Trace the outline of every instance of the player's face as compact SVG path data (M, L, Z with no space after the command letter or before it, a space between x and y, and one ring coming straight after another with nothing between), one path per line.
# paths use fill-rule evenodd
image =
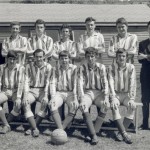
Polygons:
M150 24L148 27L148 32L150 37Z
M43 65L44 60L44 56L43 52L38 52L37 54L36 52L34 58L36 63L39 67Z
M66 67L70 64L69 63L70 60L68 56L62 56L59 58L59 62L62 67Z
M36 24L36 32L39 36L40 35L44 34L45 30L45 28L44 24Z
M118 23L117 26L117 30L120 35L125 35L127 32L128 27L124 24L120 23Z
M87 54L86 55L86 59L87 63L91 66L95 64L96 60L96 57L94 53L89 53Z
M127 58L127 57L126 53L121 53L117 54L117 61L119 65L125 65Z
M13 36L17 36L19 34L20 30L20 26L18 25L13 25L11 28L11 33Z
M13 57L9 57L7 60L8 64L8 67L13 68L16 64L17 59Z
M95 22L93 21L89 21L87 22L86 23L86 28L87 32L94 32L96 25L95 27Z
M70 36L70 32L68 28L63 28L62 31L62 38L69 38Z

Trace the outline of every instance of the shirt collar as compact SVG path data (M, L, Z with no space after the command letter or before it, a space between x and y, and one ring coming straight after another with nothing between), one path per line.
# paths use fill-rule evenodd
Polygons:
M95 30L92 35L89 35L92 36L97 36L97 34L98 34ZM89 36L88 34L87 30L86 32L85 30L85 36Z
M44 62L42 66L39 68L34 61L34 66L40 69L44 68L46 66L46 62Z
M40 37L39 38L36 34L35 38L36 40L41 39L44 41L45 41L46 37L46 35L44 34Z
M16 38L14 39L12 35L11 35L9 39L12 41L12 40L16 40L22 37L18 34Z
M98 67L96 62L95 65L93 68L91 67L87 64L88 70L92 71L90 70L96 70Z

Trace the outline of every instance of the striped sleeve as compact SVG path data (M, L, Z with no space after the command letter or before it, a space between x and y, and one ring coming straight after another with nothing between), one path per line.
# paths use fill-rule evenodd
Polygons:
M99 43L98 43L97 47L98 46L96 49L98 50L98 53L104 53L105 51L105 47L104 36L103 35L99 33L98 36L99 34L98 39Z
M73 90L74 98L78 99L77 98L77 67L75 67L75 68L72 75L73 83Z
M2 52L1 53L3 57L6 57L8 52L8 39L4 39L2 43Z
M115 45L115 36L113 36L110 41L109 43L108 52L108 56L111 57L116 57L115 48L114 43Z
M31 74L30 65L27 65L25 69L25 75L24 88L24 93L28 93L29 91L30 86Z
M130 79L129 84L129 96L131 100L135 100L136 94L136 73L134 65L131 64L131 67L129 81Z
M46 49L47 49L46 54L45 58L46 57L47 58L51 56L52 56L53 48L53 39L52 38L47 36Z
M17 98L21 98L22 96L24 84L24 76L25 70L24 66L20 66L18 70L18 74L17 72L18 76L18 83L17 94Z

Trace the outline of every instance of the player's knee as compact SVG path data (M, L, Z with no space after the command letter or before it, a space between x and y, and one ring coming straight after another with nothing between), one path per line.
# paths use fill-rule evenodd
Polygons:
M84 113L89 111L89 107L85 104L87 103L81 103L79 107L80 107L80 110Z
M57 110L58 108L58 107L55 101L51 101L48 105L51 111Z

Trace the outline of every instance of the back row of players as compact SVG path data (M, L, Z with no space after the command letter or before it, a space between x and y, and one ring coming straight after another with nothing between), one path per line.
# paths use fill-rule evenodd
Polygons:
M25 116L31 127L31 128L24 132L27 136L31 134L35 137L39 136L38 126L46 114L48 108L50 110L57 127L64 130L73 119L78 108L82 111L90 136L84 138L94 145L98 143L97 134L101 128L108 109L112 109L113 118L119 130L116 136L119 141L124 140L128 145L132 143L131 137L127 134L126 130L132 122L136 106L134 101L136 94L136 77L134 64L132 64L134 55L137 50L137 35L127 33L128 23L124 18L120 18L115 22L118 30L118 34L112 38L109 45L108 54L109 56L114 58L112 65L107 68L101 62L101 55L105 50L105 45L103 35L95 31L95 19L89 17L85 20L87 32L82 36L77 44L70 39L71 33L71 28L67 25L63 25L61 29L61 40L53 44L52 38L44 34L45 30L45 24L43 20L40 19L35 22L36 35L28 39L19 35L20 29L20 24L14 21L11 25L11 36L5 39L2 45L2 54L6 59L6 64L0 66L0 82L1 86L0 99L0 105L11 99L14 103L13 109L6 119L6 117L2 107L0 107L0 118L3 122L3 126L0 132L4 134L11 130L9 123L16 117L19 115L22 106L24 110ZM91 104L95 104L100 109L94 125L89 110ZM61 107L64 102L68 105L69 111L62 123L58 108ZM31 104L36 101L41 102L41 106L35 120L31 108ZM121 120L121 116L119 112L119 105L122 104L127 107L127 113L122 124Z

